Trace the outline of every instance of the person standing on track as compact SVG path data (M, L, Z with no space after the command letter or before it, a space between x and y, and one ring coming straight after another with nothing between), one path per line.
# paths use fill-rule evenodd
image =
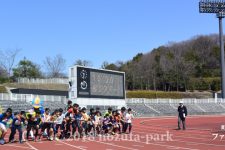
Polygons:
M186 106L183 105L183 101L180 101L178 108L178 130L180 130L181 129L180 124L182 121L183 129L184 130L186 130L186 123L185 122L187 114L187 110Z
M130 107L127 111L125 118L126 119L126 123L125 127L126 125L125 129L125 133L127 129L127 127L129 131L129 135L131 133L132 125L132 121L134 117L132 113L132 109Z

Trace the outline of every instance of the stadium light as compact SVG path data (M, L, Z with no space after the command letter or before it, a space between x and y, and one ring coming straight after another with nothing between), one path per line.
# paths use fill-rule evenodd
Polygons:
M224 98L225 98L225 70L224 53L224 46L223 35L222 18L224 18L225 16L225 1L223 0L200 0L199 5L199 12L202 13L212 13L216 14L216 15L219 20L219 30L220 44L221 62L221 97Z

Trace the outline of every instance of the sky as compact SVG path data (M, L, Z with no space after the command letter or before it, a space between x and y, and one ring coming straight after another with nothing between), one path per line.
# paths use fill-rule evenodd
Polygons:
M17 49L21 49L17 57L16 62L17 62L25 57L30 60L44 67L43 62L47 56L53 57L60 53L66 60L66 66L68 67L74 64L76 59L89 60L94 68L100 68L103 62L115 63L117 61L126 61L130 60L138 53L146 53L159 46L168 44L170 42L178 42L190 39L198 35L205 35L218 33L218 20L214 14L200 14L198 4L199 0L0 0L0 50ZM65 71L69 70L66 67Z

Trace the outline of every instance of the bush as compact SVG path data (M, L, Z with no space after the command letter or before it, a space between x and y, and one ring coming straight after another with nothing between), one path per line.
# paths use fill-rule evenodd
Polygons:
M4 86L0 86L0 93L6 93L7 91L5 87Z
M169 98L178 99L183 98L182 94L179 92L171 92L155 91L127 91L127 98L146 98L150 99L163 98Z

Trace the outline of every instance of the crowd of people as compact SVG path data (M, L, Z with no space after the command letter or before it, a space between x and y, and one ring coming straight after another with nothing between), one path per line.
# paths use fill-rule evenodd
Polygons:
M19 134L19 142L22 143L27 140L40 141L45 136L49 141L63 139L74 137L72 138L81 138L84 136L93 136L112 135L126 133L130 133L132 128L132 119L134 119L131 108L127 109L123 107L119 110L113 110L110 106L104 114L102 114L100 108L92 108L88 111L84 106L83 108L79 107L79 104L72 104L72 101L68 101L67 108L60 108L52 111L48 108L44 108L39 105L34 105L32 109L27 111L22 111L14 114L12 109L8 108L4 113L0 114L0 144L6 144L5 138L6 134L11 130L8 143L12 143L15 142L15 135L17 130Z

